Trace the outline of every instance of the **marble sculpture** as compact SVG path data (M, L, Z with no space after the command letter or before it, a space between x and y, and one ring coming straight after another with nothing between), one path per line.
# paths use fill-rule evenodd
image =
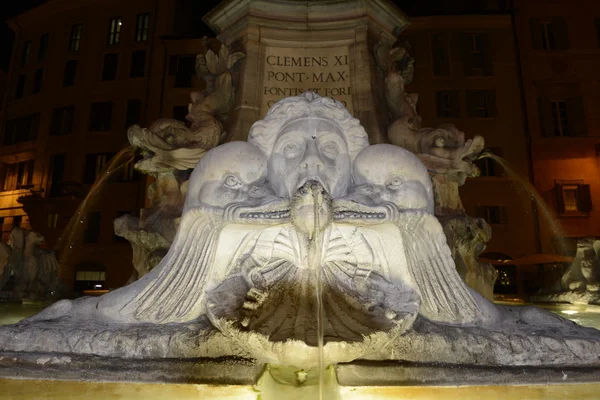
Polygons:
M543 289L533 297L535 301L544 302L565 302L579 304L600 304L600 240L590 237L580 239L577 243L577 249L574 260L561 277L552 287Z
M321 304L325 363L351 361L357 358L491 364L495 365L561 363L594 365L600 342L598 334L531 306L516 310L498 308L463 283L456 269L442 227L435 216L432 184L425 166L409 151L390 144L369 145L365 130L339 102L310 93L281 100L250 131L248 142L229 142L208 151L197 164L189 180L182 218L173 244L158 266L136 282L100 297L64 300L13 327L0 328L0 351L59 352L133 358L242 356L264 362L307 368L317 366L317 314ZM545 334L557 343L552 360L548 361ZM509 352L505 348L519 333L528 339Z

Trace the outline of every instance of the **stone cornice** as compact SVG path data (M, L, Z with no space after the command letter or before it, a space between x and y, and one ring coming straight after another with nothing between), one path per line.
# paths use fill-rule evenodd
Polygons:
M253 22L262 26L276 27L282 24L304 29L330 29L332 25L339 26L341 22L347 23L367 17L374 21L384 29L390 32L397 28L404 28L409 22L409 18L389 0L334 0L312 1L276 0L229 0L222 3L202 18L217 34L229 28L245 17L252 18Z

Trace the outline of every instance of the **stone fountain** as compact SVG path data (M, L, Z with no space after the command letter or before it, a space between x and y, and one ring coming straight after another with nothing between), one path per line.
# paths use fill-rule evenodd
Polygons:
M418 95L404 92L414 70L407 43L397 43L393 32L406 26L406 18L386 0L305 2L284 0L269 4L268 14L263 0L224 1L207 17L222 42L217 51L207 50L197 60L197 74L207 82L206 91L192 95L188 124L162 119L147 128L133 126L128 139L144 156L135 166L156 178L149 190L150 205L138 219L126 215L115 222L116 232L133 242L136 272L131 284L102 296L60 301L36 315L11 326L0 327L0 376L28 378L255 384L262 374L295 387L307 386L312 379L344 385L469 384L598 381L600 333L537 308L496 306L488 300L495 277L492 266L476 261L491 233L486 222L466 216L457 188L478 171L472 162L483 149L483 138L466 139L464 133L449 124L425 129L416 110ZM268 77L303 78L302 82L271 82ZM289 63L306 69L306 77L288 69ZM242 42L246 52L228 50ZM316 93L337 95L340 102ZM301 94L280 100L279 94Z
M543 289L538 293L532 297L532 301L541 302L554 302L580 304L593 304L600 305L600 240L591 237L580 239L577 243L577 248L574 260L561 277L552 287Z
M581 326L535 307L503 307L494 305L465 284L457 272L443 227L435 216L434 188L426 167L412 152L391 144L369 145L365 129L339 102L310 93L280 100L251 128L248 141L229 142L209 150L196 165L189 179L181 220L169 252L155 268L134 283L99 297L64 300L17 324L0 328L0 375L7 376L245 383L254 383L265 364L291 372L300 386L304 375L335 364L340 382L348 384L397 384L411 378L397 369L407 363L438 368L437 380L471 382L508 379L506 369L517 365L531 379L547 379L558 372L551 367L570 370L572 379L593 380L600 366L600 331Z
M24 300L46 300L55 299L68 294L67 289L59 277L60 266L53 251L40 247L45 240L39 233L27 230L16 226L11 232L7 243L0 242L0 302L20 302Z

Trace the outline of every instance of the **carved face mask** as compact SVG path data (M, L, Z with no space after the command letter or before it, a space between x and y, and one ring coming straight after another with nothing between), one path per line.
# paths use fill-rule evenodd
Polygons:
M306 182L312 180L319 182L333 198L340 197L346 194L350 181L350 159L347 146L342 132L339 127L332 122L319 118L308 118L295 121L283 128L274 146L269 167L269 179L277 195L286 198L291 198L296 191Z
M353 172L353 178L355 185L351 190L350 198L360 203L375 205L387 202L393 203L400 209L424 209L433 213L433 193L430 179L426 168L415 155L400 147L387 144L378 144L369 147L360 152L355 161Z
M267 170L266 158L258 148L245 142L230 142L212 149L202 157L190 177L184 209L184 213L190 209L203 205L223 208L234 203L258 204L260 200L271 193L270 189L265 185Z

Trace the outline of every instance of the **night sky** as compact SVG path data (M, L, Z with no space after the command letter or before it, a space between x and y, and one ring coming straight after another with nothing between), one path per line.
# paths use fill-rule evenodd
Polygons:
M482 3L486 3L479 0L393 0L408 16L413 16L443 14L462 14L477 13L481 11ZM0 22L1 20L0 30L0 68L6 71L10 60L13 36L12 31L4 21L26 10L46 2L48 0L2 0L2 5L0 8ZM212 35L212 31L205 25L201 22L200 18L207 12L220 2L219 0L191 0L193 3L194 13L198 15L199 22L194 36ZM174 2L187 0L171 0ZM510 0L505 2L509 4Z

